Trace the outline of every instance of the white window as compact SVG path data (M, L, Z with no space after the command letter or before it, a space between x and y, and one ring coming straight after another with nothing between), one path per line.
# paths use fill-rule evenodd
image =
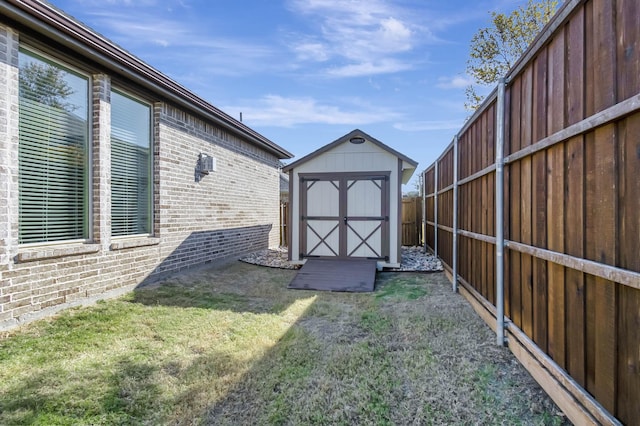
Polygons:
M151 106L122 93L112 90L111 97L111 173L112 203L111 232L113 236L151 234L152 214L152 183L151 174L152 170L151 135Z
M89 78L78 73L58 63L21 48L19 57L19 243L33 243L83 239L88 238L89 165L88 156Z

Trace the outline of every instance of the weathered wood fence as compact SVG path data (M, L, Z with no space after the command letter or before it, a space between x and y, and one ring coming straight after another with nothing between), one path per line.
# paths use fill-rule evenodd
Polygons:
M402 246L418 246L422 244L422 201L420 197L406 197L402 199Z
M640 424L640 0L566 1L553 20L472 118L468 121L439 159L424 172L425 244L441 258L452 275L454 283L501 338L575 423Z
M284 247L288 246L287 235L288 221L289 213L289 203L285 201L281 201L280 204L280 247Z

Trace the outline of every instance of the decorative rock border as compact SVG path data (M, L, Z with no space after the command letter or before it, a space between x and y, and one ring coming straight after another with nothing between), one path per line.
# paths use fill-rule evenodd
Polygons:
M432 254L424 253L423 248L418 246L408 247L410 246L403 246L401 256L402 256L401 265L399 268L392 268L387 270L393 271L420 272L432 272L443 271L442 262Z
M431 254L424 253L422 247L410 247L402 246L402 259L400 267L388 269L389 271L416 272L435 272L443 270L440 260ZM291 264L287 259L287 247L282 247L275 249L267 249L252 253L238 260L246 263L275 268L286 269L299 269L300 266Z
M284 269L299 269L300 265L291 264L288 260L288 253L286 247L280 247L276 249L268 249L257 251L239 259L241 261L246 263L275 268Z

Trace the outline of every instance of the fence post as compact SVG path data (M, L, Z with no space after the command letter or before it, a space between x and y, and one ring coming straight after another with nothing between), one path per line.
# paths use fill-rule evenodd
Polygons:
M420 188L421 200L421 237L422 235L421 244L423 245L424 253L427 253L426 227L427 226L426 221L426 187L425 183L426 175L425 171L422 171L420 176L421 178Z
M438 257L438 160L436 160L434 170L434 254L437 259Z
M287 204L281 201L280 204L280 246L288 246L286 227L287 225Z
M453 218L452 255L452 289L456 294L458 291L457 273L458 255L458 247L457 243L458 231L458 135L454 136L453 153Z
M496 208L495 226L496 232L496 305L497 311L496 344L503 347L505 343L504 326L504 169L504 151L505 89L505 79L501 78L498 84L496 120L496 186L495 208Z

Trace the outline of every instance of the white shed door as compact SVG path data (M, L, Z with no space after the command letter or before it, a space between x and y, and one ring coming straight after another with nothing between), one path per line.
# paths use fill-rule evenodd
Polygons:
M388 259L389 251L389 178L387 173L369 174L364 175L351 173L337 174L318 174L301 177L301 192L300 196L301 206L301 257L322 257Z

